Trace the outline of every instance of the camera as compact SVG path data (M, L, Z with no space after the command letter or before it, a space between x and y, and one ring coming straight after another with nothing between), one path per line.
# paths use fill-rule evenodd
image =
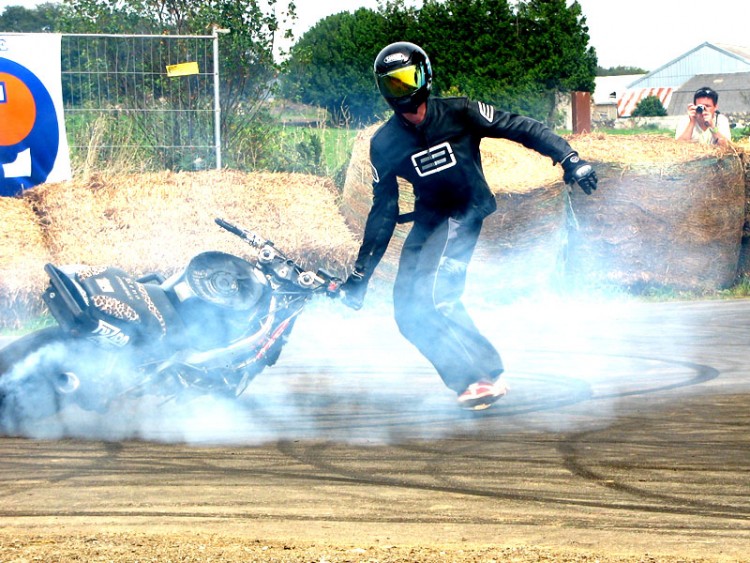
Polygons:
M701 114L705 111L706 108L705 105L701 104L699 106L698 104L695 108L696 113Z

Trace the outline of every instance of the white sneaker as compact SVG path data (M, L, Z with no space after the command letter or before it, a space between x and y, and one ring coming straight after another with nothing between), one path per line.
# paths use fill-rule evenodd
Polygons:
M482 410L488 408L499 399L505 395L508 390L504 383L498 380L494 383L487 381L480 381L470 384L462 394L458 395L457 400L458 405L462 408L472 410Z

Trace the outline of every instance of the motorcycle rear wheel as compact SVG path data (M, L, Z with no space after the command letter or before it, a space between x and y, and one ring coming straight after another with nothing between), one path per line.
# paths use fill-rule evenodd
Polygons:
M72 356L69 352L71 340L59 327L47 327L24 336L0 349L0 433L8 435L22 434L29 425L58 413L64 405L65 394L72 391L71 365L67 365L67 360ZM52 351L57 344L64 353L44 353L45 349Z
M30 365L36 353L48 346L64 341L64 333L57 327L49 327L28 334L0 349L0 433L8 435L22 434L28 425L57 413L61 407L60 398L54 384L54 371L53 366L40 363L37 368Z

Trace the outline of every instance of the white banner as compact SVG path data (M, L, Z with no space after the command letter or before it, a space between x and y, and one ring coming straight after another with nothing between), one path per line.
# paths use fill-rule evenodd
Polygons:
M72 177L63 111L61 75L61 34L0 34L0 196L13 196L42 183L66 181Z

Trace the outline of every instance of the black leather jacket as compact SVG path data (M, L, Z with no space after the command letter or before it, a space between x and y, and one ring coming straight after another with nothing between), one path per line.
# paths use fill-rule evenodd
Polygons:
M483 174L479 148L482 137L504 138L512 140L551 158L554 165L573 151L569 144L543 124L533 119L495 109L490 105L465 98L429 98L424 121L415 126L396 113L376 131L371 140L370 158L373 169L373 204L367 219L361 248L355 265L368 279L386 250L399 216L397 177L402 177L412 184L415 196L414 220L436 224L448 217L462 218L471 217L483 218L495 211L496 202Z

